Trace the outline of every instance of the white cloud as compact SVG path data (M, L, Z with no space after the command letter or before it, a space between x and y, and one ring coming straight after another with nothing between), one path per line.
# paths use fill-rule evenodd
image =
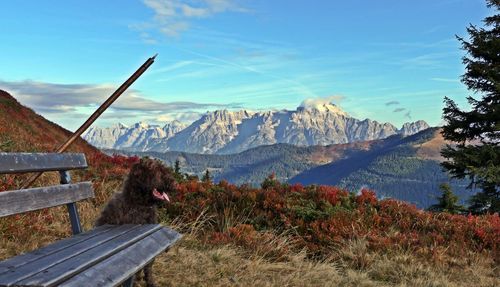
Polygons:
M176 15L176 9L175 5L177 1L171 1L167 0L163 1L155 0L144 0L144 4L155 11L155 16L158 17L171 17Z
M300 105L300 107L308 108L311 107L311 108L324 105L333 103L338 105L344 98L343 96L339 95L332 95L330 96L324 97L308 98L302 101Z
M191 61L179 61L167 66L166 66L156 69L153 70L149 73L150 75L159 73L168 72L180 69L187 66L191 65L195 62Z
M189 6L190 5L183 4L182 7L182 13L187 17L206 17L211 12L207 9L203 8L197 8Z
M186 30L189 28L189 24L188 23L183 21L178 21L180 22L174 22L166 24L159 28L160 32L161 32L166 35L171 37L176 36L181 32Z
M220 13L229 12L248 12L233 0L203 0L193 1L171 0L143 0L144 4L154 11L154 17L150 22L142 23L138 25L132 25L131 28L142 31L153 28L170 37L178 35L189 28L193 19L205 18L213 16Z
M10 93L23 104L28 106L41 113L58 114L63 114L75 112L82 108L89 108L96 109L110 95L115 91L116 87L109 84L66 84L48 83L28 80L16 82L0 81L0 89L4 89ZM131 89L124 93L110 108L114 111L113 115L119 117L124 114L157 113L168 113L182 111L188 111L197 109L218 108L239 108L239 104L233 103L227 104L205 103L198 103L185 101L167 102L160 102L149 99L139 91Z
M202 115L202 113L196 112L181 112L177 113L173 113L163 114L159 115L152 119L152 122L156 123L160 123L171 122L175 120L185 123L191 123L199 119Z

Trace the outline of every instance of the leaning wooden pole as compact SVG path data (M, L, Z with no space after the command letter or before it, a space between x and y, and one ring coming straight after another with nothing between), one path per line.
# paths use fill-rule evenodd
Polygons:
M57 148L56 153L61 153L65 151L74 141L82 135L84 131L88 129L93 122L123 93L154 63L157 54L151 57L140 67L100 106L77 130L67 141ZM22 188L27 188L43 173L41 172L31 176L23 183Z

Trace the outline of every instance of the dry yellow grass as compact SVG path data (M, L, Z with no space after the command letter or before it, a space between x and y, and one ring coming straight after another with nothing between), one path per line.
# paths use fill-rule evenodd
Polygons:
M258 256L248 256L247 252L233 246L223 246L213 247L202 245L195 239L188 237L169 252L161 256L156 260L154 268L158 282L162 286L496 286L500 284L498 271L492 266L493 262L479 255L473 255L468 259L457 260L457 266L441 266L424 262L409 254L402 253L388 254L369 254L361 248L359 242L353 242L353 246L341 252L344 258L335 261L325 262L315 262L305 259L302 253L291 255L287 262L273 262ZM361 268L356 268L358 256L357 252L363 252L368 258L369 263Z

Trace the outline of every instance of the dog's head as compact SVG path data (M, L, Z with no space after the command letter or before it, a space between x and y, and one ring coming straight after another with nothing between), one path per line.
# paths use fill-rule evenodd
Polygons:
M175 191L175 186L176 184L170 168L165 166L158 160L143 158L137 163L133 165L124 186L124 195L126 199L136 204L148 206L170 201L168 194Z

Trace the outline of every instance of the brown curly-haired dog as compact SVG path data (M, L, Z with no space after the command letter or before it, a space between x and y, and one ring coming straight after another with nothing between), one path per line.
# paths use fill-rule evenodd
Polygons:
M151 224L158 223L157 212L157 205L162 202L166 201L170 201L167 193L175 190L175 181L170 168L164 166L160 161L147 158L143 158L137 163L133 165L129 174L124 183L122 192L116 194L108 203L97 220L95 225L98 226L106 224L120 225L121 224ZM153 261L144 268L145 281L149 287L155 286L152 271L152 267Z

